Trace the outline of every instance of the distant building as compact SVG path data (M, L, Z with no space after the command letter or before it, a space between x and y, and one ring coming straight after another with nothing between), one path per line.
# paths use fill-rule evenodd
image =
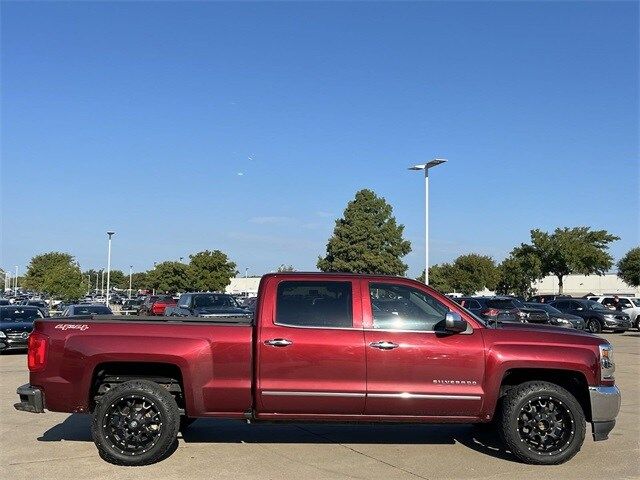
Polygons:
M231 282L225 289L225 293L237 295L252 296L256 296L258 291L259 284L262 277L237 277L231 278Z
M614 294L623 295L631 295L640 296L640 288L636 288L628 285L621 280L616 274L607 274L603 275L568 275L563 278L563 294L569 295L575 297L581 297L589 294L598 295ZM537 289L537 294L555 294L559 293L558 284L558 279L554 276L548 276L532 284L533 288Z

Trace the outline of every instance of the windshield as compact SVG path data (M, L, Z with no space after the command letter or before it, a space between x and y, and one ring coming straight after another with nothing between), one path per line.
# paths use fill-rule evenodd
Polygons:
M497 309L511 309L515 307L514 300L510 299L490 299L486 301L487 307Z
M530 308L533 308L545 311L545 312L553 314L561 314L562 312L554 307L548 304L540 303L541 304L535 303L527 303L526 306Z
M238 305L234 298L228 295L207 294L203 295L198 295L194 296L193 304L195 308L233 308L238 307Z
M93 315L91 314L98 315L111 315L112 311L108 307L104 306L76 306L73 310L73 315Z
M42 313L38 309L34 308L27 309L23 308L4 308L0 314L0 320L3 322L28 322L43 317Z
M585 306L590 310L608 311L609 309L604 306L598 302L590 300L584 302Z

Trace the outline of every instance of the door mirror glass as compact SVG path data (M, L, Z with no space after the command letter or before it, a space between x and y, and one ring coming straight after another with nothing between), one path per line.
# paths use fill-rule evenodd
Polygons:
M467 327L467 322L461 318L460 314L456 312L448 312L445 317L445 330L451 332L457 332L457 333L461 332L466 331Z

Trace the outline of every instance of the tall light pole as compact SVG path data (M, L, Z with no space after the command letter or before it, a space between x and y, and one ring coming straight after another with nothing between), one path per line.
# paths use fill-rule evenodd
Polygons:
M413 170L424 171L425 185L425 284L429 285L429 179L428 170L431 168L446 162L446 159L442 159L434 158L434 159L424 164L420 164L409 167L409 170Z
M15 269L15 282L14 293L17 293L18 283L18 267L16 264Z
M101 282L100 295L103 296L104 296L104 287L105 273L106 273L104 269L102 269L101 272Z
M110 285L110 275L111 253L111 244L112 236L116 233L113 231L107 231L108 239L108 244L107 267L107 283L106 302L106 306L109 307Z
M129 294L128 298L131 299L132 289L132 270L133 266L131 264L130 267L129 284Z

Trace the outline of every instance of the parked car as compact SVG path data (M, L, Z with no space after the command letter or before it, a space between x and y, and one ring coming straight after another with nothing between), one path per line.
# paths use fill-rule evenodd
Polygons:
M615 296L610 295L608 296L602 296L588 297L589 300L597 301L609 309L614 310L618 309L629 315L632 323L636 328L640 329L640 298L619 296L617 299L617 306Z
M97 304L93 305L81 304L75 304L67 307L62 313L61 317L87 316L96 315L114 315L111 309L105 305Z
M512 297L502 296L495 296L491 297L462 297L454 299L459 304L484 319L491 324L502 323L528 323L545 324L549 322L549 316L541 309L528 307L517 299Z
M146 297L139 310L137 315L144 316L153 316L164 315L166 307L170 306L174 306L178 303L169 295L151 295Z
M29 412L84 412L93 414L92 437L102 458L117 465L146 465L163 459L175 443L178 431L196 417L223 417L245 421L336 422L486 423L500 430L510 452L521 461L536 464L560 464L572 458L583 445L587 420L592 423L593 440L607 439L620 408L620 392L615 385L612 347L606 340L590 334L551 327L509 324L494 328L430 287L409 278L317 273L275 273L261 277L256 316L182 317L156 317L144 322L130 322L127 316L88 319L38 320L29 339L29 384L19 387L16 409Z
M135 298L131 299L124 300L122 307L122 312L129 312L133 315L137 315L145 299L139 298Z
M47 303L43 300L39 299L29 299L21 301L23 302L20 303L25 306L31 306L39 308L42 312L44 317L45 316L49 316L49 307Z
M549 304L543 303L528 302L524 304L528 307L539 309L545 311L549 317L549 324L565 328L574 328L580 330L585 330L585 322L580 316L564 313Z
M248 315L249 311L239 305L235 298L231 295L218 293L186 293L181 295L179 300L175 306L171 307L167 307L164 314L167 316L196 316L205 317L220 316L243 315Z
M593 333L598 333L604 330L612 330L619 333L628 330L632 325L629 315L623 312L613 312L597 302L585 299L572 299L562 299L551 302L550 305L563 312L579 316L585 321L586 329Z
M557 299L572 298L572 297L567 295L553 294L547 294L543 295L536 295L532 296L529 300L529 302L540 303L548 303Z
M40 308L33 306L11 305L9 306L0 306L0 352L12 350L23 350L27 348L27 340L29 335L33 328L33 324L36 319L45 318Z

